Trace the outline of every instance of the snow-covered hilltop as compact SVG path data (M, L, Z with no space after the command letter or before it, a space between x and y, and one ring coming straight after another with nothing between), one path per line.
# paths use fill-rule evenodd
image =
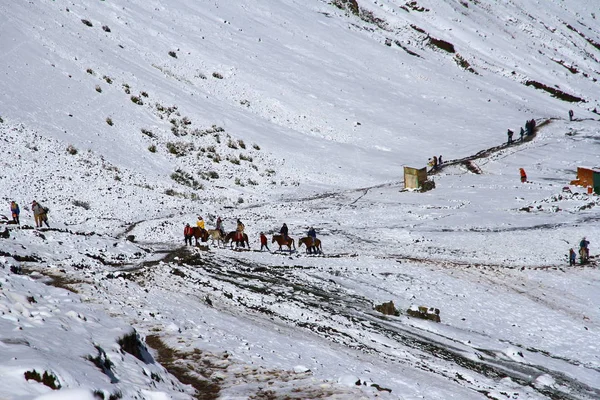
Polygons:
M600 197L571 184L580 166L600 170L600 24L594 3L574 0L516 3L490 0L394 1L351 0L213 1L7 1L0 5L0 161L0 268L0 398L252 399L365 398L414 399L590 399L600 397L600 327L598 255ZM252 251L234 251L203 243L200 248L183 247L183 227L200 215L211 229L220 215L231 232L238 217L245 223ZM323 243L323 255L280 251L271 239L285 221L295 242L313 225ZM403 166L420 168L440 153L446 162L433 176L436 189L423 193L403 190ZM585 236L591 243L591 263L569 267L565 255ZM32 200L49 207L49 229L33 229ZM439 310L440 323L415 317L419 305ZM12 199L21 205L21 227L8 223ZM518 130L531 118L538 124L534 134L521 141ZM271 252L259 252L258 233L266 232ZM378 305L393 301L392 315L384 315ZM506 146L508 128L515 132L515 143ZM527 171L527 183L519 182L519 167Z

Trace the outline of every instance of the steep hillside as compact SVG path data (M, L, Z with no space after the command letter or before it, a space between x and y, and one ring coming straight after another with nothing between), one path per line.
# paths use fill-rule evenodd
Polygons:
M497 0L264 0L225 2L182 0L0 2L0 186L0 356L0 396L15 399L313 399L592 399L600 397L599 237L600 198L586 187L571 185L580 166L599 170L600 25L595 4L582 1L509 2ZM184 247L183 227L201 215L210 229L221 216L226 231L232 231L238 218L245 223L251 249L216 242ZM432 190L424 192L404 188L403 166L422 168L432 156L443 155L445 163L430 172ZM591 242L589 262L568 266L565 256L586 237ZM324 252L310 255L298 240L315 226ZM31 205L34 199L49 207L49 227L35 228ZM294 245L280 248L275 237L286 222ZM21 205L21 226L10 223L9 201ZM532 119L537 126L522 138L519 129ZM259 249L259 232L267 234L269 249ZM515 141L507 144L507 129L515 130Z

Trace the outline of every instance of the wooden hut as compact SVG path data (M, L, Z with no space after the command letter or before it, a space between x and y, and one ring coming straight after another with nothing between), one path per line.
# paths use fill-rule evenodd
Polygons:
M577 179L570 182L572 185L576 185L586 187L591 187L595 193L600 194L600 170L586 167L577 167Z

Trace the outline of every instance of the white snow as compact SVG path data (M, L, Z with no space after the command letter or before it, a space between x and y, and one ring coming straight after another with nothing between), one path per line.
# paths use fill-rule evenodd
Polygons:
M359 15L352 13L352 2L313 0L211 2L184 0L85 1L0 2L0 212L0 234L7 230L10 238L0 238L0 398L15 399L340 399L592 399L600 397L599 196L572 184L578 165L600 170L599 16L594 3L574 0L512 3L493 0L358 1ZM227 231L233 231L238 218L244 221L252 252L203 244L199 247L183 246L183 227L201 215L211 229L220 215ZM423 168L430 157L442 154L446 164L432 176L436 187L430 191L404 190L403 167ZM591 263L569 267L566 255L585 236L590 242ZM325 254L309 255L296 241L315 226ZM296 252L279 251L271 239L285 221L296 244ZM49 208L49 228L35 229L30 203L35 199ZM408 315L420 306L440 309L441 323ZM568 103L526 82L533 81L585 100ZM519 142L519 128L533 118L539 126L534 137ZM21 225L7 224L11 200L19 202ZM383 315L373 307L392 300L400 315ZM259 233L266 232L271 252L260 252ZM431 38L453 44L455 54L437 48ZM516 144L505 146L507 129L515 131ZM123 340L138 339L137 354ZM526 169L528 182L520 183L519 168ZM467 160L481 173L469 172Z

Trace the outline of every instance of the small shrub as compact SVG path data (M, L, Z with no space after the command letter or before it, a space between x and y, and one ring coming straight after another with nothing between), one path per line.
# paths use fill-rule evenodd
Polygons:
M240 139L239 141L238 139L238 144L240 148L245 149L246 149L246 146L244 141Z
M235 184L240 186L244 186L239 177L236 177L234 181Z
M169 51L168 53L171 57L176 58L177 58L177 55L175 51Z
M4 123L4 119L3 121L2 117L0 117L0 123Z
M108 84L112 84L113 80L108 76L104 75L103 78Z
M207 174L209 178L214 179L219 179L219 174L215 171L208 171Z
M240 160L238 158L234 157L228 157L228 162L229 160L232 164L239 165L240 165Z
M111 118L109 116L107 119L106 117L106 122L109 126L113 126L114 124Z
M141 133L151 138L154 138L155 136L150 130L142 128L141 131Z
M122 86L124 90L125 93L127 94L131 94L130 86L126 83L125 82Z
M94 75L94 71L90 68L87 68L86 72L89 74Z
M241 100L240 103L242 105L247 106L245 107L250 107L250 102L247 100Z
M57 378L52 374L50 374L46 370L42 376L35 370L27 371L23 374L26 380L34 380L45 385L46 386L54 390L57 390L61 388L61 385L57 382Z
M213 72L212 76L217 79L223 79L223 77L220 73L216 72Z
M169 153L174 155L178 157L185 155L194 150L194 146L192 143L178 142L167 142L166 146Z
M68 153L72 155L76 155L78 152L78 150L72 145L68 145L67 149L66 149Z
M147 97L146 98L148 97L148 93L144 91L143 91L139 94L143 97Z
M110 33L111 31L111 30L107 25L103 25L105 26L102 26L102 29L106 32Z
M215 154L211 156L213 157L209 157L214 161L212 162L220 163L222 160L220 156L219 155L215 153Z
M243 154L240 154L239 159L242 160L250 162L254 161L252 160L254 159L250 156L247 156Z
M254 186L258 185L258 182L253 180L249 178L247 182L249 185L253 185Z
M96 84L95 89L98 93L102 93L102 89L98 84L97 86Z
M86 210L90 210L90 206L88 202L86 202L78 200L73 200L72 203L74 206L79 207L80 207Z
M172 173L170 177L176 182L183 185L190 187L196 190L203 189L203 185L194 178L193 175L178 168L174 173Z
M227 146L230 148L235 149L239 148L238 147L236 143L236 142L231 139L229 139Z
M138 105L142 105L144 104L142 100L139 96L132 95L130 98L132 102Z
M81 22L87 26L89 27L93 27L92 21L91 23L90 21L85 19L81 19Z
M244 199L241 197L239 197L237 201L238 204L240 204L244 203Z
M252 147L256 150L260 150L260 146L257 144L253 144L253 145Z
M214 137L216 142L220 144L221 143L220 138L221 137L217 134L215 134Z
M206 147L206 151L214 153L216 152L216 150L215 146L211 146L213 145L209 146Z
M115 175L114 178L115 181L120 181L122 180L120 176L119 175Z
M153 153L157 152L156 151L156 146L154 145L150 145L148 148L149 151Z

